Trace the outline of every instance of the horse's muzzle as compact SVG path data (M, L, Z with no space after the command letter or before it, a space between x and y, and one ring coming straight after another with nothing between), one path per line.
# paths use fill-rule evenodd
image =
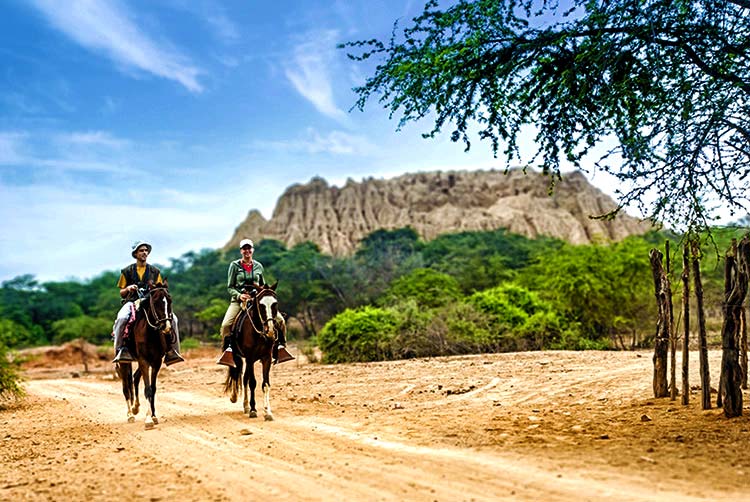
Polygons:
M275 326L273 320L268 320L264 326L263 337L270 340L275 342L277 338Z

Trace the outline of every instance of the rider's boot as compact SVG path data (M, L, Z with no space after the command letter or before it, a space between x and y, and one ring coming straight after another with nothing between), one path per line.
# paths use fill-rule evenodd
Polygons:
M114 329L116 353L115 357L112 362L115 363L130 363L135 361L124 342L122 333L128 320L127 317L116 319Z
M131 363L135 361L134 357L130 353L127 347L123 346L118 349L115 357L112 362L115 363Z
M286 350L285 346L286 344L285 329L279 329L278 332L278 338L277 342L274 346L272 355L274 364L281 363L294 359L294 357Z
M164 357L164 361L167 366L175 363L184 362L184 358L180 355L174 346L172 345L166 353Z
M229 342L230 337L225 335L223 342L223 351L220 357L217 361L217 365L218 364L227 366L231 368L237 368L234 360L232 348Z

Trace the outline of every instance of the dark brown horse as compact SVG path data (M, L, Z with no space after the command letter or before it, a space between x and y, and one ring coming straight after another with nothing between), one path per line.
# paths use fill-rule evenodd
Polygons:
M157 376L169 344L167 337L174 337L171 299L166 279L163 284L150 282L140 301L140 306L137 310L135 320L131 329L131 334L126 340L126 345L137 361L138 367L134 374L132 370L132 363L117 363L116 368L122 382L123 393L128 407L128 422L133 422L140 406L138 388L142 376L144 384L144 394L150 405L150 413L146 414L145 425L146 429L152 429L158 422L155 411L155 401Z
M260 360L262 368L262 388L264 399L264 418L269 421L273 419L270 402L270 370L272 363L272 351L277 338L277 329L284 329L275 322L278 311L278 301L275 290L277 284L271 285L254 285L254 292L250 300L238 316L232 329L233 356L236 368L229 368L225 384L225 392L230 394L230 402L236 402L239 390L241 376L244 393L244 411L251 418L257 417L255 396L256 380L253 363ZM243 358L246 364L243 378ZM248 401L248 386L250 390Z

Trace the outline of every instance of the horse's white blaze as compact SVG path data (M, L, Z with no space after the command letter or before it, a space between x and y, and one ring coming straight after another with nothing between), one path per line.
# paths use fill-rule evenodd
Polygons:
M273 319L272 308L273 305L277 304L277 300L272 296L265 296L259 301L259 306L265 314L265 320L270 321Z

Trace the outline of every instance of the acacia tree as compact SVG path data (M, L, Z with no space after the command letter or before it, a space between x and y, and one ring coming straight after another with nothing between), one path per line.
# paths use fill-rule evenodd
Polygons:
M452 139L470 148L473 127L479 139L488 140L496 157L500 152L508 164L519 162L551 175L552 183L560 177L561 162L567 161L577 168L603 170L622 181L617 195L619 206L611 215L631 204L654 219L678 226L706 227L710 223L713 203L721 202L735 212L746 204L750 161L750 130L746 125L750 110L750 0L570 0L564 3L557 0L461 0L444 9L437 0L430 0L411 24L401 30L396 23L390 41L369 40L344 43L354 61L378 60L373 75L355 90L359 110L374 97L399 120L399 128L408 122L434 117L434 126L424 136L430 138L450 126ZM529 159L522 159L519 141L529 125L536 127L535 152ZM595 154L594 146L615 145ZM595 163L583 166L582 160L591 158Z

